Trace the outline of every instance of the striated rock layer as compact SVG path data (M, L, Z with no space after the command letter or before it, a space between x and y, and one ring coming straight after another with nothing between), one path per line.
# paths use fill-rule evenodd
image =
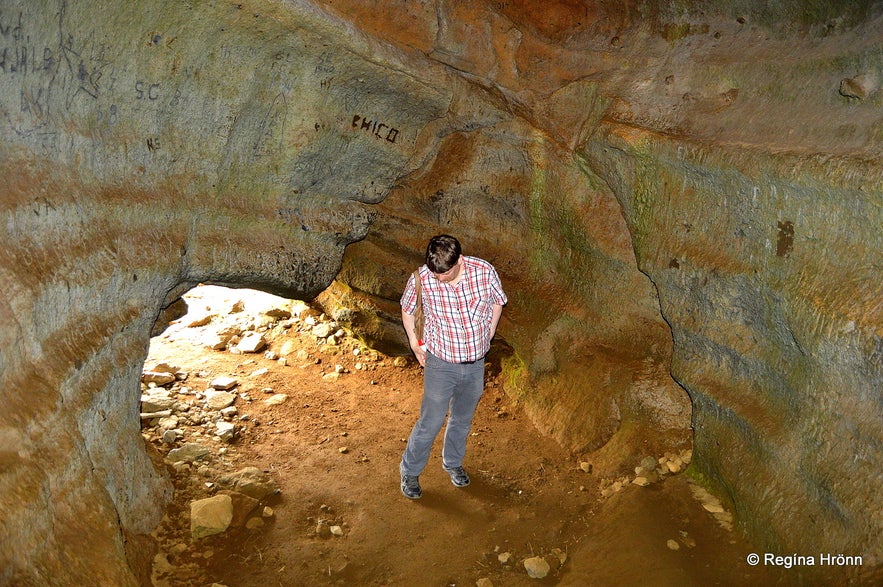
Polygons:
M137 584L171 485L146 453L139 432L139 376L156 319L173 311L181 294L199 282L260 288L291 297L320 300L378 344L402 348L397 301L406 276L418 265L428 236L448 231L498 267L511 300L499 331L510 347L506 377L538 427L609 472L684 443L694 429L694 470L734 503L742 529L771 552L862 554L866 566L880 563L883 323L880 280L883 117L881 2L771 2L751 13L735 0L701 12L649 0L636 7L615 2L361 2L357 0L122 3L6 0L0 15L0 170L3 178L0 330L0 584Z

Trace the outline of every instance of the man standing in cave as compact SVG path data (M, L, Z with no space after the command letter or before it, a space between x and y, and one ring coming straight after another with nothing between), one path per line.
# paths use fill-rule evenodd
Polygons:
M495 269L489 262L461 254L461 246L457 239L448 235L437 235L430 240L426 250L425 265L418 269L421 301L425 319L423 340L419 340L415 332L415 313L417 306L417 291L414 274L409 279L401 299L402 319L412 351L424 369L424 389L420 415L412 430L400 464L401 491L408 499L419 499L422 495L419 477L428 461L431 448L447 416L441 463L455 487L467 487L471 482L463 466L467 439L476 408L484 389L484 361L507 299Z

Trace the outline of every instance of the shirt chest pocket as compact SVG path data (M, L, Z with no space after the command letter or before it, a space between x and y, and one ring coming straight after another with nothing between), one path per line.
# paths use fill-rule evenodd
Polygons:
M471 322L476 323L485 321L489 319L491 314L491 304L483 298L472 298L467 305L468 311Z

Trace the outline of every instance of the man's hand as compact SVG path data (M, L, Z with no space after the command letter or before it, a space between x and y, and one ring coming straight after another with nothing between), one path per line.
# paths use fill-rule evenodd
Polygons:
M412 344L411 348L420 365L425 367L426 355L426 351L424 346L417 344Z

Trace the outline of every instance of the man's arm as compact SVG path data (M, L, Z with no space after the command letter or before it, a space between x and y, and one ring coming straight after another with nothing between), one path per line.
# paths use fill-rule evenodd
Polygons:
M492 339L496 331L498 323L502 313L503 306L499 304L493 304L492 309L492 317L490 327L491 337ZM413 316L412 321L413 323Z
M402 309L402 322L407 335L410 347L421 366L425 366L426 353L425 348L421 347L414 332L415 319L413 314L409 314Z

